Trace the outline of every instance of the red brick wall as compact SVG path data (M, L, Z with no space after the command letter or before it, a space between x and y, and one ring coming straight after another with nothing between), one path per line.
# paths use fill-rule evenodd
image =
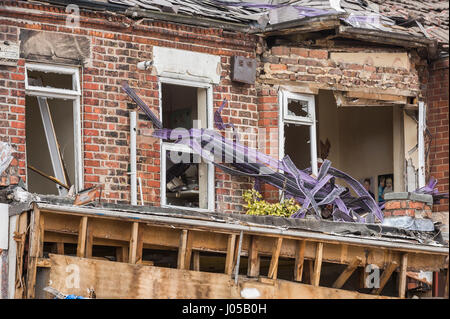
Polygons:
M257 37L220 30L178 25L162 22L142 22L138 24L123 16L81 10L80 28L65 26L65 8L24 2L2 1L6 6L0 8L1 41L7 38L16 42L21 29L45 30L88 36L91 41L91 61L82 68L83 148L85 187L104 185L102 197L110 202L129 203L129 178L127 172L129 161L129 108L133 105L128 97L121 89L121 82L126 79L155 113L159 113L159 101L158 78L147 71L137 70L136 62L152 59L153 46L162 46L211 54L221 56L222 66L221 83L213 87L214 109L218 108L225 97L230 102L223 112L225 122L230 121L240 130L248 130L240 137L244 142L257 135L258 115L255 86L232 83L230 79L230 56L237 55L255 57ZM19 151L8 172L2 175L1 185L16 184L19 176L26 181L25 160L25 123L24 60L20 59L16 67L0 67L0 138L11 143ZM142 177L145 204L160 205L160 142L150 137L153 127L144 115L140 114L138 124L139 128L137 146L138 176ZM227 212L242 210L242 190L252 186L249 179L230 176L216 170L216 205L218 210ZM20 10L8 10L12 7L20 7Z
M391 67L375 67L368 62L364 64L348 63L339 63L329 59L329 53L333 50L323 49L314 49L303 47L275 46L262 55L260 66L261 80L271 80L275 79L308 83L315 87L344 90L370 87L370 88L382 90L404 90L420 92L419 76L415 67L419 60L415 55L411 55L411 68ZM349 47L348 52L370 52L377 51L374 49L369 50L364 48L358 49L353 47ZM378 49L385 52L388 49Z
M26 163L25 148L25 108L24 73L24 60L19 60L16 66L4 66L0 65L0 140L11 144L15 150L13 154L14 158L9 167L2 174L0 178L0 185L18 184L19 176L24 176ZM0 24L0 42L7 41L18 41L19 32L17 27Z
M438 179L438 187L441 192L449 192L449 92L449 57L439 60L431 64L428 72L429 74L427 86L427 125L429 130L433 137L429 157L429 175ZM440 205L434 205L433 210L437 212L444 211L449 212L448 200L442 200Z

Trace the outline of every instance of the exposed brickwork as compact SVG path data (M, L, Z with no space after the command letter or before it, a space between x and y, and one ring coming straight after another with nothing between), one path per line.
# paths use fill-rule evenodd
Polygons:
M73 28L65 25L66 16L63 7L58 7L20 2L3 1L7 5L20 6L23 10L13 11L0 9L1 36L16 41L21 28L85 35L91 39L92 57L82 69L83 147L84 188L103 184L102 198L112 202L129 203L129 178L127 174L129 162L129 110L133 105L128 97L121 90L121 82L126 79L154 112L159 113L159 85L158 78L145 71L137 70L136 64L140 61L152 59L153 46L162 46L217 55L221 56L222 66L222 75L220 84L213 87L214 108L219 107L223 99L227 98L229 103L223 112L225 121L233 123L243 133L240 139L246 143L257 135L258 121L255 86L232 83L230 79L230 56L237 55L255 58L256 37L243 34L231 33L216 29L209 29L159 22L143 22L138 25L126 17L98 12L81 11L80 28ZM2 186L17 182L20 175L25 181L25 122L24 61L20 59L18 67L1 67L0 72L0 135L2 139L13 144L20 152L2 179ZM144 115L140 114L138 124L139 128L137 146L138 176L142 177L145 204L160 205L160 142L151 137L153 127ZM218 210L226 212L242 211L242 190L252 186L248 178L238 178L216 171L216 205ZM27 9L40 10L41 15Z
M25 155L25 119L24 60L18 60L17 66L4 66L0 65L0 140L11 144L15 151L13 154L14 158L9 167L0 177L0 185L18 184L19 176L25 177L26 156ZM19 28L12 26L0 25L0 41L7 41L18 42Z
M330 51L323 49L312 49L304 47L275 46L270 50L264 53L261 59L260 68L260 79L265 80L274 79L307 82L322 86L322 88L330 87L344 89L369 87L382 90L391 89L415 91L420 92L419 76L415 69L416 58L411 59L411 69L396 67L376 67L370 64L340 63L333 61L329 58ZM367 49L361 49L362 52L367 52Z
M391 200L386 202L384 213L385 218L386 217L405 216L409 216L417 218L432 218L432 207L422 202L411 200Z
M449 92L449 59L447 58L435 62L430 66L427 87L427 126L433 137L430 150L429 159L429 168L428 166L429 175L438 179L438 189L442 192L449 192ZM434 205L433 210L436 212L449 212L449 203L447 198L438 205Z
M129 203L129 178L127 174L129 162L129 120L128 113L133 104L120 88L121 81L125 78L155 113L159 114L159 79L150 72L136 70L137 61L152 59L153 46L162 46L217 55L221 57L222 66L221 83L213 87L213 101L215 111L225 97L230 103L222 112L225 122L232 122L241 132L239 138L245 143L257 140L259 149L278 158L278 86L266 84L270 80L304 82L317 87L338 89L371 88L379 90L406 90L410 92L420 92L419 71L424 69L423 61L412 55L410 69L375 67L369 64L340 64L329 60L329 50L303 47L277 46L263 52L262 40L255 36L209 28L204 28L153 21L135 21L119 14L81 10L80 27L66 26L65 7L18 1L0 1L4 6L0 6L0 40L17 41L21 29L30 29L88 36L91 42L92 56L82 68L83 151L84 187L104 185L102 196L107 201ZM17 151L12 165L0 180L1 185L16 184L20 175L25 181L25 123L24 60L20 60L15 67L0 67L0 138L13 144ZM145 204L160 205L160 142L150 136L154 128L141 113L139 122L138 141L138 176L142 177ZM236 212L242 209L241 191L253 186L249 178L232 177L216 169L216 208L225 212ZM230 81L230 57L234 55L259 58L258 85L241 85ZM274 187L264 186L263 193L269 201L278 200L279 192ZM441 147L448 149L448 98L447 94L447 144ZM441 154L441 148L435 148L430 155ZM446 186L448 191L448 170ZM16 7L9 11L8 6Z

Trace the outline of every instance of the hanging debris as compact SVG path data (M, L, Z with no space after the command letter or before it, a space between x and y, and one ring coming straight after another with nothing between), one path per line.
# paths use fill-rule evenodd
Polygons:
M321 206L331 205L334 207L332 215L335 221L358 222L383 222L383 214L379 206L360 183L350 176L332 167L330 160L325 160L321 167L317 177L311 176L311 170L299 170L288 156L279 161L265 154L234 141L227 139L217 132L209 129L177 129L173 130L161 128L161 123L149 108L125 82L122 88L138 105L158 129L152 135L163 140L168 140L189 146L193 151L201 156L204 161L211 163L225 172L233 175L253 177L260 181L284 190L287 197L296 199L303 207L290 217L297 218L304 218L308 212L313 213L317 219L322 219ZM216 126L221 130L228 126L223 123L220 112L226 104L222 104L221 108L215 115ZM342 179L351 187L358 197L351 196L349 189L335 183L336 178ZM366 217L361 217L364 213Z

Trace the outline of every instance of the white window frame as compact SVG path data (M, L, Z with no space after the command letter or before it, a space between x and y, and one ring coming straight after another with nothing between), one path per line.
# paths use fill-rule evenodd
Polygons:
M84 185L83 164L82 152L81 129L81 105L80 101L81 97L81 85L78 67L57 65L39 63L25 63L25 90L26 95L31 96L62 99L73 101L74 136L75 172L75 179L74 183L76 191L81 191ZM72 75L73 90L61 89L57 88L29 85L28 80L28 71L36 71L52 73ZM28 186L28 174L27 172L27 188Z
M284 125L287 124L309 126L310 132L310 148L312 172L316 177L318 174L317 149L316 128L315 103L315 95L299 94L281 90L279 92L279 159L282 160L285 155L285 138ZM308 103L308 111L309 117L304 117L289 115L288 110L288 103L289 99L307 101Z
M206 209L173 205L167 204L166 191L166 151L176 151L194 154L195 153L188 145L180 145L169 142L165 142L161 140L161 147L160 160L161 166L160 183L160 191L161 197L160 201L161 207L176 208L187 210L206 212L215 212L215 189L214 185L215 181L214 170L214 164L206 162L208 169L207 195L208 203L208 208ZM213 129L213 92L212 85L208 83L197 81L160 77L159 80L159 103L160 121L163 122L163 109L162 84L168 84L191 87L194 88L206 89L206 99L207 129Z

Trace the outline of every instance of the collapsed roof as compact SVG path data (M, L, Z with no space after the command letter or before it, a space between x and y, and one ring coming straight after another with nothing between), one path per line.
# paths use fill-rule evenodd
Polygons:
M323 17L332 16L341 20L342 24L358 28L391 32L434 40L436 40L447 52L449 39L448 30L448 13L449 5L447 1L437 0L431 2L420 0L411 1L397 0L374 0L370 1L366 0L249 0L245 1L229 0L208 0L204 1L198 0L108 0L109 3L126 6L136 14L135 9L142 9L159 12L165 12L194 17L202 17L250 26L253 29L264 31L269 27L292 21L305 20L318 16Z

